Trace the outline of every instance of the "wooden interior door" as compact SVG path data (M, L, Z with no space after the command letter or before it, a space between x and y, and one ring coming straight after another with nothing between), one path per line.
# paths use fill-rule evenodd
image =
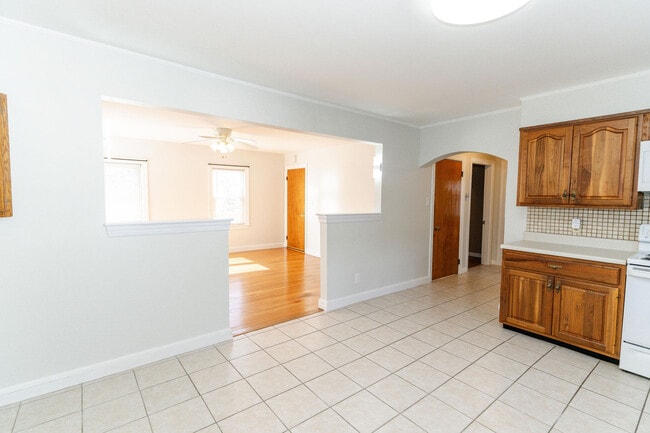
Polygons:
M304 251L305 245L305 168L287 169L287 247L299 251Z
M436 279L441 277L458 273L459 253L460 209L462 166L461 161L443 160L436 163L435 170L434 215L432 279Z

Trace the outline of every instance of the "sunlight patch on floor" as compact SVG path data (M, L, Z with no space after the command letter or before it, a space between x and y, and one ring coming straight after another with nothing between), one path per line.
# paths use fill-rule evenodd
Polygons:
M253 263L248 264L244 264L232 266L229 266L229 275L233 275L245 273L269 270L270 269L259 264Z
M230 266L235 265L245 264L248 263L252 263L253 261L244 257L231 257L233 258L229 258L229 264Z

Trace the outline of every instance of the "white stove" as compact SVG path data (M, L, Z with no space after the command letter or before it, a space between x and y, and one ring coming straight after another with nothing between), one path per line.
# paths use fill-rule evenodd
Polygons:
M642 266L650 266L650 251L639 251L627 259L627 264Z
M639 245L638 252L633 255L629 257L627 261L628 265L650 266L650 224L641 224L639 230Z
M624 370L650 378L650 317L648 313L650 309L650 224L642 224L639 230L639 250L627 260L627 273L622 338L619 368Z

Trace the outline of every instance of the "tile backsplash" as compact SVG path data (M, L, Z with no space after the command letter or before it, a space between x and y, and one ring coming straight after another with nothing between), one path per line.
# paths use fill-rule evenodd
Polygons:
M530 232L576 236L635 241L638 237L638 229L640 224L650 224L650 194L646 193L643 197L643 204L641 209L635 210L623 210L575 208L528 207L527 212L526 230ZM580 219L581 228L577 230L571 229L571 223L574 218Z

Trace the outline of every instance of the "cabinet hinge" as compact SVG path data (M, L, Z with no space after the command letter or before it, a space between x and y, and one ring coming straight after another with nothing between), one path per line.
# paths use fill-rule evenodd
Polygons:
M288 176L287 177L286 175L285 180L288 181Z
M285 240L288 240L288 235L286 235L285 238Z
M457 264L460 264L460 259L458 259Z
M462 179L464 175L464 171L461 171L461 177Z

